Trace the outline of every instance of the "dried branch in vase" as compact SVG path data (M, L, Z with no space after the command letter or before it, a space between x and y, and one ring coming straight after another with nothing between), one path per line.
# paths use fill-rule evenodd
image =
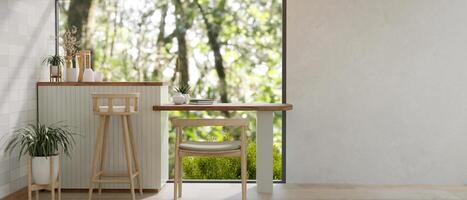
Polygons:
M77 30L76 26L72 26L71 29L67 29L61 38L62 38L62 45L65 53L65 57L67 60L71 60L78 54L79 48L79 43L76 37L77 31Z

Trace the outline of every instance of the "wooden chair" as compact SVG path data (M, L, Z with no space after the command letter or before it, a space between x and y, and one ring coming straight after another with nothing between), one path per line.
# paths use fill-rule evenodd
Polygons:
M135 200L135 188L133 179L137 178L140 194L142 194L142 182L140 166L136 151L131 120L130 116L138 113L139 109L139 93L122 93L120 94L92 94L93 112L100 117L100 125L97 132L94 156L92 161L90 182L89 189L89 200L92 200L93 186L94 183L98 183L99 195L102 192L101 183L129 183L131 191L132 199ZM125 156L127 164L127 174L125 175L108 174L104 173L104 168L106 153L108 132L109 128L110 116L119 116L122 121L123 134L125 151Z
M174 197L175 200L182 196L182 158L185 156L237 156L241 158L241 171L242 193L242 199L246 200L247 168L247 157L246 153L247 145L247 140L245 131L249 121L245 119L173 119L172 124L176 129L175 156ZM222 142L202 142L182 141L182 131L184 127L198 127L200 126L212 126L235 127L241 127L241 132L240 141Z

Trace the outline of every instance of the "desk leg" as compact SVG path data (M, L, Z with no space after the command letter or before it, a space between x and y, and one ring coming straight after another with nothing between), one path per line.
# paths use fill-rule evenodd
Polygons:
M257 121L256 144L257 142L256 151L256 168L257 192L272 193L273 187L273 111L257 111Z

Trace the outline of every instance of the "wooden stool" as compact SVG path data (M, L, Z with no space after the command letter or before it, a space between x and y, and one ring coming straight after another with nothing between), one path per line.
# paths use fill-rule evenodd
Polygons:
M61 200L61 169L60 154L57 159L58 165L58 174L57 179L54 179L53 176L55 170L54 167L54 159L51 157L49 157L50 163L50 178L51 182L49 184L45 185L34 184L32 178L32 157L28 157L28 200L32 200L32 192L35 191L36 195L36 200L39 200L39 191L42 190L47 190L51 191L51 200L55 200L55 191L57 188L58 192L58 200Z
M140 166L135 148L135 145L130 116L138 113L139 93L123 93L121 94L92 94L93 112L100 117L100 125L96 135L96 141L94 155L91 167L91 173L89 191L89 200L92 200L93 186L94 183L98 183L99 195L102 192L101 183L129 183L132 197L133 200L135 200L135 188L133 179L137 178L140 194L142 194L142 182ZM127 175L114 175L104 173L104 167L105 161L107 140L109 127L110 116L119 116L122 121L123 134L125 151L125 156L127 164ZM134 163L135 168L132 167Z

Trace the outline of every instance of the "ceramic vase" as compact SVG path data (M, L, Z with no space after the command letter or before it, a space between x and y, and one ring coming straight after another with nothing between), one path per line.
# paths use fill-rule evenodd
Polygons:
M83 73L83 82L94 82L94 73L92 69L88 68L86 68Z
M103 80L103 74L101 72L95 71L94 74L94 81L97 82L102 82Z
M69 82L77 82L78 80L78 72L79 72L77 68L67 68L66 71L66 81Z

